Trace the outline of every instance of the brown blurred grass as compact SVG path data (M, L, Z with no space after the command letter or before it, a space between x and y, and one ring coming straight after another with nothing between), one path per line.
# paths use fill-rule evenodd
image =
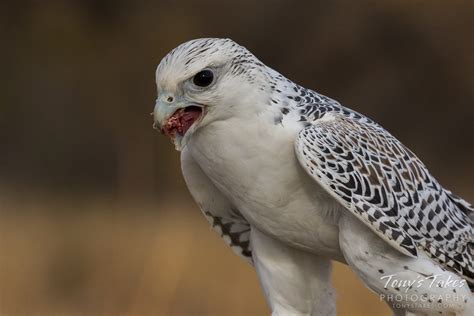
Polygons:
M234 255L210 229L207 223L193 204L187 201L172 201L151 203L117 203L112 200L89 198L54 199L42 197L34 200L20 199L0 199L0 315L264 315L269 313L252 268ZM335 264L334 283L338 291L338 315L390 315L388 308L366 289L345 266Z

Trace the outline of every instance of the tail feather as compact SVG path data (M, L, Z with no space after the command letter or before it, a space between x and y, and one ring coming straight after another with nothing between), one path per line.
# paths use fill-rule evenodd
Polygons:
M474 207L468 202L452 193L451 191L447 190L446 189L447 194L450 199L462 212L466 214L471 221L471 223L474 223Z

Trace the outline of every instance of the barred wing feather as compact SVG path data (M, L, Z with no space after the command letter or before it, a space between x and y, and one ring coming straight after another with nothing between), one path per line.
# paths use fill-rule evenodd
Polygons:
M379 236L399 251L409 256L416 257L420 249L443 266L462 275L472 283L474 276L473 260L474 252L473 222L469 219L473 213L472 207L467 203L443 188L430 174L421 161L395 138L376 123L364 117L329 112L299 132L296 142L296 151L299 162L311 177L315 180L340 203L369 227Z

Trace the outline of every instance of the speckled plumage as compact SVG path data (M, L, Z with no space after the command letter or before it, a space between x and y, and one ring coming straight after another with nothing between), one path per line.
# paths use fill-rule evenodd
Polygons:
M431 175L418 158L391 135L377 124L365 118L355 119L340 112L330 112L300 133L296 144L300 160L307 171L327 190L350 211L358 217L380 236L403 253L416 257L419 250L424 251L445 267L453 270L474 282L473 252L474 250L473 227L466 212L472 212L472 208L462 207L453 200L451 194L445 191Z
M252 229L287 246L343 261L340 247L333 247L338 238L331 237L341 218L357 219L398 252L400 263L420 258L416 265L433 269L437 265L454 273L473 284L474 280L474 210L471 205L442 187L417 157L381 126L363 115L340 105L337 101L300 86L263 64L245 48L228 39L200 39L182 44L167 55L157 68L157 81L159 93L181 93L183 97L206 105L206 114L192 132L177 141L177 148L182 150L183 173L191 192L212 225L234 251L250 262L263 261L259 275L265 274L271 261L261 260L253 252ZM212 69L216 75L215 83L207 89L196 92L189 82L193 75L203 68ZM271 297L272 280L261 277L263 286ZM305 230L310 234L313 220L320 235L305 237ZM274 312L285 305L269 297ZM349 264L356 263L351 257L347 247L342 252ZM298 171L301 167L310 176L308 180ZM280 176L274 166L283 165ZM268 237L257 236L258 242ZM372 285L373 290L378 291L377 285ZM327 239L322 232L328 232Z

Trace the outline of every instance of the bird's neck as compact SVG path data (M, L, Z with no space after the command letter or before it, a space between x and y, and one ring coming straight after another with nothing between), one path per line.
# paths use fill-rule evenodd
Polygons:
M299 121L303 126L319 118L327 112L340 111L343 107L336 101L309 89L307 89L295 83L268 67L266 82L267 82L266 91L269 96L267 102L269 106L269 111L274 115L274 122L285 124L294 124Z

